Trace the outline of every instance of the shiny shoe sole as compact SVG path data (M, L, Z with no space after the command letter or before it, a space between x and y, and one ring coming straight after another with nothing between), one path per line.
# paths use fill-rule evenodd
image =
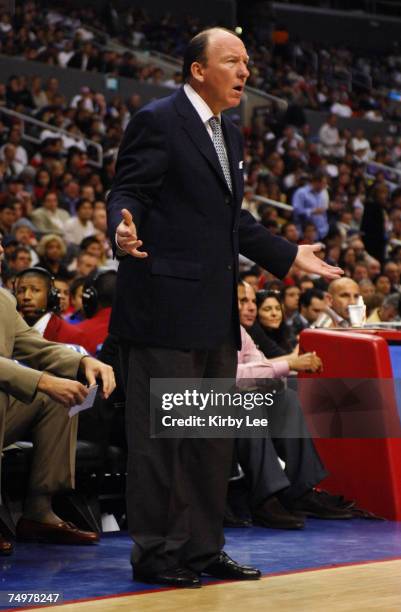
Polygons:
M135 575L135 571L132 574L132 580L135 582L158 585L169 588L177 588L182 589L180 588L194 589L201 588L202 586L201 582L194 584L189 585L179 584L171 584L167 582L158 582L150 577L141 576Z

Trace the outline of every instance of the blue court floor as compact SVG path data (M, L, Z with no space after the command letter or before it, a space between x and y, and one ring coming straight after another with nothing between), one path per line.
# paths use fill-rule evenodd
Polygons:
M342 521L323 521L308 519L305 530L296 532L255 528L226 530L226 551L237 561L256 566L266 575L314 568L329 567L334 565L397 558L401 558L401 523L373 521L358 519ZM0 591L58 592L63 594L64 601L84 599L149 590L155 590L154 586L132 582L129 561L131 542L126 533L114 533L104 535L99 545L88 547L29 544L17 544L15 554L10 557L0 557Z

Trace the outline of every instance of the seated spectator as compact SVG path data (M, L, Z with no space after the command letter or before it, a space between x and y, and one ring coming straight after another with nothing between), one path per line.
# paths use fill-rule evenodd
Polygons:
M103 343L108 333L112 305L116 287L117 275L116 270L100 269L96 272L88 276L85 281L82 294L82 306L86 319L74 326L77 329L83 332L86 338L85 348L92 354L96 354L97 350Z
M263 290L258 292L256 296L258 312L258 320L263 330L272 342L276 344L283 354L291 354L297 343L296 339L285 322L284 309L278 292L272 291L267 291Z
M365 262L361 261L359 261L355 264L352 277L354 281L358 283L362 281L363 280L369 280L369 270L368 266Z
M60 207L67 211L70 215L74 215L76 211L76 206L80 199L80 186L78 181L71 179L64 184L59 203Z
M94 234L95 230L92 220L94 210L93 203L88 200L82 199L76 204L76 215L67 220L64 226L64 232L67 242L77 245L81 243L83 239Z
M58 207L58 197L56 192L51 191L46 193L43 199L43 204L32 212L32 220L38 230L44 233L51 233L63 236L64 234L64 228L65 224L70 217L69 213Z
M75 326L70 325L60 317L60 300L59 293L54 284L54 279L47 270L37 267L25 270L18 274L15 280L14 291L17 301L18 310L28 325L35 328L46 339L52 341L83 346L88 343L85 334Z
M285 315L285 323L290 329L294 337L297 337L303 327L301 320L300 322L299 307L299 300L301 292L298 286L285 286L280 293Z
M391 285L391 293L397 292L401 291L400 274L400 269L398 264L392 261L388 261L384 266L384 274L389 278Z
M82 301L82 297L83 289L85 282L85 277L77 277L73 279L69 288L70 292L70 307L71 311L66 317L66 319L69 323L74 325L84 320L85 316L83 309Z
M350 327L350 321L348 307L350 305L357 304L360 296L360 292L358 284L354 280L344 277L335 280L330 283L328 290L329 306L326 305L325 312L321 314L312 326L316 328Z
M338 158L344 154L344 148L342 144L339 131L337 127L337 115L332 114L320 128L319 132L320 150L323 156Z
M61 276L56 276L54 279L54 285L58 291L60 303L60 315L64 318L70 308L70 289L68 280Z
M103 245L101 241L95 236L89 236L84 238L80 244L80 248L81 252L87 253L87 254L95 256L98 260L98 265L103 266L106 264L106 258Z
M61 276L65 278L70 278L71 274L63 263L62 263L67 251L65 242L58 234L48 234L41 239L37 248L37 252L39 256L39 266L49 271L54 276Z
M398 321L400 317L400 295L397 293L392 293L394 294L387 295L380 306L374 309L367 319L367 323L374 323L385 322Z
M239 281L238 286L238 294L240 322L252 338L260 351L268 358L272 360L285 358L289 365L290 370L301 371L307 367L308 357L304 360L304 355L298 356L295 352L288 354L273 340L265 333L257 319L257 302L256 293L252 287L247 283L243 281Z
M371 280L367 279L363 279L358 283L360 291L360 295L361 294L366 305L367 305L367 300L371 298L371 297L375 295L375 287Z
M323 291L316 289L308 289L302 293L299 300L300 317L303 325L303 329L307 328L314 324L319 317L323 312L326 306Z
M256 292L258 291L259 287L260 269L256 266L254 266L254 267L250 269L240 273L240 279L251 286L254 290Z
M84 252L80 252L77 257L76 264L75 272L77 276L86 277L97 269L99 262L98 258L94 255Z
M366 262L368 273L368 277L373 281L377 276L381 274L381 265L379 261L373 257L371 256L366 256L365 260Z
M273 437L257 438L237 438L236 443L236 453L244 475L244 482L253 523L263 527L298 529L304 526L303 517L308 516L324 519L349 519L353 516L348 508L339 506L337 500L333 497L318 493L314 488L327 474L307 430L296 392L287 388L277 394L277 404L274 412L269 414ZM289 374L289 363L282 359L273 362L266 359L243 328L241 327L242 348L238 353L237 383L241 389L251 382L253 387L259 380L263 386L263 379L282 377ZM309 371L320 371L322 363L316 354L309 354ZM284 429L295 435L275 437L276 419L280 422L279 430L284 434L281 425L285 422ZM278 461L278 456L285 464L284 472Z
M31 265L35 265L39 262L39 257L36 250L37 242L34 227L28 219L22 218L16 222L13 226L12 234L20 245L25 246L29 250L31 258Z
M390 295L391 291L391 284L390 280L387 275L383 274L379 274L373 281L377 292L380 293L385 296Z
M9 266L11 271L15 274L17 274L24 270L28 268L32 265L31 254L29 248L23 245L21 245L16 247L16 248L10 255L7 262Z
M66 544L89 544L98 541L98 534L80 530L71 523L67 523L55 514L52 508L52 496L61 490L74 488L74 462L76 446L77 417L70 418L65 408L82 403L89 390L75 379L80 372L91 385L97 377L102 378L104 395L108 398L115 386L112 368L90 357L82 355L64 346L46 341L35 331L31 330L16 311L14 299L7 291L0 289L1 316L0 323L1 348L0 389L0 457L3 448L17 441L28 430L33 440L32 465L23 513L16 527L16 535L19 540ZM0 532L0 555L10 555L13 550L13 544ZM0 257L3 249L0 243Z
M14 204L10 202L4 202L0 207L0 231L4 237L12 232L12 227L16 220L16 214Z

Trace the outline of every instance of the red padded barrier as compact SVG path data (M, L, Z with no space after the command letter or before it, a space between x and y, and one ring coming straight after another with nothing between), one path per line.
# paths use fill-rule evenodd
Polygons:
M315 351L322 358L324 370L320 375L299 375L299 387L300 397L307 421L320 455L330 473L329 477L322 483L322 487L334 493L340 493L357 501L358 505L389 519L401 520L401 429L392 379L393 375L387 342L391 340L401 342L401 332L378 330L305 330L300 337L300 352ZM363 431L374 431L373 435L382 437L363 438L353 437ZM340 431L344 438L327 437ZM355 379L372 379L361 383L355 385ZM340 403L346 397L344 410Z

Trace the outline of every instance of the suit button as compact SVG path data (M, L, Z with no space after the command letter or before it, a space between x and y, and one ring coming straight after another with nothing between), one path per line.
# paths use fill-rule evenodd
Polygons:
M226 196L225 199L225 203L227 204L231 204L231 196Z
M227 270L231 271L232 269L232 265L227 265Z

